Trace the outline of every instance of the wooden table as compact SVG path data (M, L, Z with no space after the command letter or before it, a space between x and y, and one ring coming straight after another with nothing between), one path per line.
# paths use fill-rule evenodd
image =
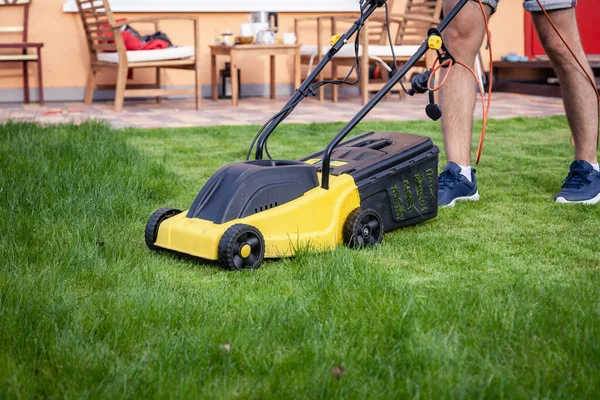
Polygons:
M301 85L300 45L251 45L239 45L231 46L211 45L211 72L212 96L213 100L218 100L218 73L216 60L217 56L229 56L231 65L232 104L237 107L239 98L238 87L238 70L240 66L238 63L242 56L247 55L256 57L261 56L270 56L270 98L275 99L275 90L276 66L275 57L279 55L292 55L294 59L293 78L295 89Z

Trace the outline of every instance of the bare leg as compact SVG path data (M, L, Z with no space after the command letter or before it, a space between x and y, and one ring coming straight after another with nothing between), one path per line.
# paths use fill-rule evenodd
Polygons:
M453 68L451 73L441 91L440 101L443 112L442 124L447 160L465 166L470 165L470 159L474 109L475 105L475 82L469 71L458 65ZM485 34L485 25L479 4L473 1L468 3L443 33L444 42L449 52L458 60L473 67ZM445 0L443 4L446 15L458 0ZM489 17L491 10L489 6L484 6Z
M575 143L575 159L586 161L593 164L597 162L598 124L598 104L596 100L596 95L588 79L552 27L544 14L540 12L536 12L531 15L543 46L551 61L558 77L568 120L572 131ZM574 8L550 11L548 13L558 30L576 55L589 74L593 77L593 73L584 53L578 31Z

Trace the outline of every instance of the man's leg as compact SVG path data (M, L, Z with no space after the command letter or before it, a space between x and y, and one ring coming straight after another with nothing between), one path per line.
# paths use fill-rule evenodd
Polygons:
M552 27L545 15L540 12L533 12L532 15L535 26L543 46L553 65L559 79L567 117L574 137L575 145L575 160L583 160L593 164L597 163L598 119L598 104L595 93L588 79ZM556 27L587 71L589 75L593 77L593 73L587 60L580 40L574 8L547 11Z
M590 82L565 45L556 33L543 13L533 11L532 15L535 26L543 46L553 65L559 79L565 108L570 127L573 134L575 145L575 161L571 164L570 172L565 181L562 190L556 197L556 201L560 203L574 203L595 204L600 202L600 175L597 156L598 132L598 103L595 92ZM558 30L584 67L589 75L593 78L593 73L587 60L580 40L574 7L547 11ZM527 1L526 8L531 10L536 8L537 2Z
M438 202L441 206L454 205L457 200L477 200L479 196L477 190L474 173L468 168L463 167L470 167L473 120L473 115L476 97L475 87L476 83L469 71L457 64L452 69L447 81L441 90L440 103L443 112L442 125L446 155L449 164L445 171L440 175L439 196ZM485 24L478 1L470 1L465 6L443 33L444 43L450 53L458 60L474 68L475 60L485 36ZM445 0L443 4L446 15L459 0ZM492 10L489 6L483 5L489 18Z
M458 65L453 68L449 77L440 92L440 101L443 112L442 127L444 134L446 152L448 161L465 166L470 165L473 118L475 103L475 82L471 74L464 68ZM470 1L465 6L443 33L444 43L451 54L458 60L474 68L475 60L481 46L485 33L485 25L478 2ZM445 0L443 4L446 15L459 0ZM488 6L484 6L490 16L491 10Z

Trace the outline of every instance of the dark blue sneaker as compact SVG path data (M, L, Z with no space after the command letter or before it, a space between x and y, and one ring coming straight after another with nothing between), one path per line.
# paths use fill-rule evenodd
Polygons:
M438 185L438 205L444 207L442 206L454 207L457 201L475 201L479 200L479 196L475 176L475 171L473 168L471 173L472 183L466 177L461 174L461 167L454 162L450 162L439 176Z
M587 161L577 160L572 163L570 167L570 172L564 182L562 187L562 191L556 196L556 202L561 203L570 203L593 204L600 202L600 173L593 168Z

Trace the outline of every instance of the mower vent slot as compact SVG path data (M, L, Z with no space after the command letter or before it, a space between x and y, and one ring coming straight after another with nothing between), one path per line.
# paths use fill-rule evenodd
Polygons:
M273 208L278 206L278 202L274 202L276 203L270 203L265 205L264 207L262 206L258 208L255 208L255 213L262 212L263 210L265 211Z

